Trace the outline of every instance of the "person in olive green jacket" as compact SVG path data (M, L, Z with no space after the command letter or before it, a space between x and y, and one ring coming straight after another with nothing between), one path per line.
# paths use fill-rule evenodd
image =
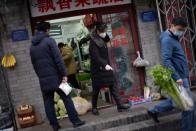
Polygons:
M77 69L77 65L75 61L72 47L71 47L67 44L65 44L61 42L57 44L59 45L58 46L62 55L65 65L65 66L67 69L68 79L68 83L70 83L74 88L79 89L80 89L80 87L76 78Z

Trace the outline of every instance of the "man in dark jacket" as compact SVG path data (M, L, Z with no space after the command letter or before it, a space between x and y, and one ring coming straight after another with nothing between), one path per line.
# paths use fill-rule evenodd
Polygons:
M185 54L183 49L179 41L180 38L183 34L187 25L186 20L182 19L184 18L178 17L180 18L174 18L171 25L170 29L169 29L162 33L160 38L161 44L161 52L163 63L164 66L173 70L174 72L172 76L175 81L180 85L184 86L187 91L192 98L192 94L190 90L189 79L188 81L189 73L189 69ZM159 122L158 117L157 119L157 114L161 112L171 111L174 107L173 103L171 99L167 99L158 104L154 107L153 108L148 110L149 115L153 118L155 122ZM182 112L182 118L181 131L193 131L195 122L194 121L194 109L191 110Z
M35 71L39 79L40 84L43 97L46 114L54 131L58 131L60 127L57 120L55 113L54 102L54 92L58 93L62 99L67 110L70 121L72 122L74 127L77 127L82 125L86 122L80 120L74 106L70 96L66 96L63 91L58 88L61 82L67 82L66 72L63 60L62 59L60 52L56 43L54 39L50 38L48 32L49 34L50 24L47 22L39 22L37 26L37 31L35 35L32 40L32 44L30 48L30 54L32 63Z
M101 88L104 87L109 87L110 91L116 102L118 111L120 112L124 110L129 108L129 106L123 105L121 104L119 95L117 89L117 88L115 85L114 78L114 74L113 69L110 64L108 52L107 44L110 40L110 39L106 32L107 26L105 23L99 22L101 23L97 23L96 28L96 30L92 33L91 37L89 50L91 58L91 66L92 80L93 88L92 107L93 107L92 112L95 115L99 115L99 113L97 109L97 102L99 93Z

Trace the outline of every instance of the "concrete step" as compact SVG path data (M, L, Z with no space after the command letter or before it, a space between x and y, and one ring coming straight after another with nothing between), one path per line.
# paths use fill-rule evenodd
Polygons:
M139 110L135 112L123 115L116 116L108 118L106 118L100 121L95 121L88 123L85 125L81 127L77 128L70 128L59 130L62 131L101 131L107 129L111 131L114 131L109 129L111 128L114 128L115 130L115 126L118 130L118 126L120 129L121 125L123 129L123 126L127 126L133 124L149 120L150 121L152 122L151 118L148 115L146 111L147 110ZM178 113L177 111L173 111L169 113L170 114L174 114ZM163 114L160 116L163 116L168 115L168 113L167 114Z
M159 124L155 123L151 120L147 120L135 123L127 124L129 125L124 125L117 127L115 127L103 130L101 131L179 131L180 129L181 113L176 113L174 114L169 115L161 117L160 116L160 120L161 122Z

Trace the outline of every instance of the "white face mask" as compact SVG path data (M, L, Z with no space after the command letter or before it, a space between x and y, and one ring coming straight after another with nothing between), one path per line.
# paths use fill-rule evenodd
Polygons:
M184 32L182 31L175 31L174 34L175 36L179 37L183 36Z
M107 37L106 36L106 32L102 33L100 33L99 36L103 38Z

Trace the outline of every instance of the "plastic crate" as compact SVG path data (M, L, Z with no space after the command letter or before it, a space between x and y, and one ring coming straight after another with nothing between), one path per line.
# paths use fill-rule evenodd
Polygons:
M22 120L22 118L18 118L19 123L21 128L24 128L34 126L36 124L36 120L35 115L33 118L26 120Z
M144 97L140 97L140 100L136 100L128 99L129 104L132 106L143 104L147 103L152 102L152 101L151 97L150 97L146 99Z
M16 110L19 117L22 117L34 115L33 108L31 105L28 105L28 109L24 110L21 110L20 106L19 108L18 106Z

